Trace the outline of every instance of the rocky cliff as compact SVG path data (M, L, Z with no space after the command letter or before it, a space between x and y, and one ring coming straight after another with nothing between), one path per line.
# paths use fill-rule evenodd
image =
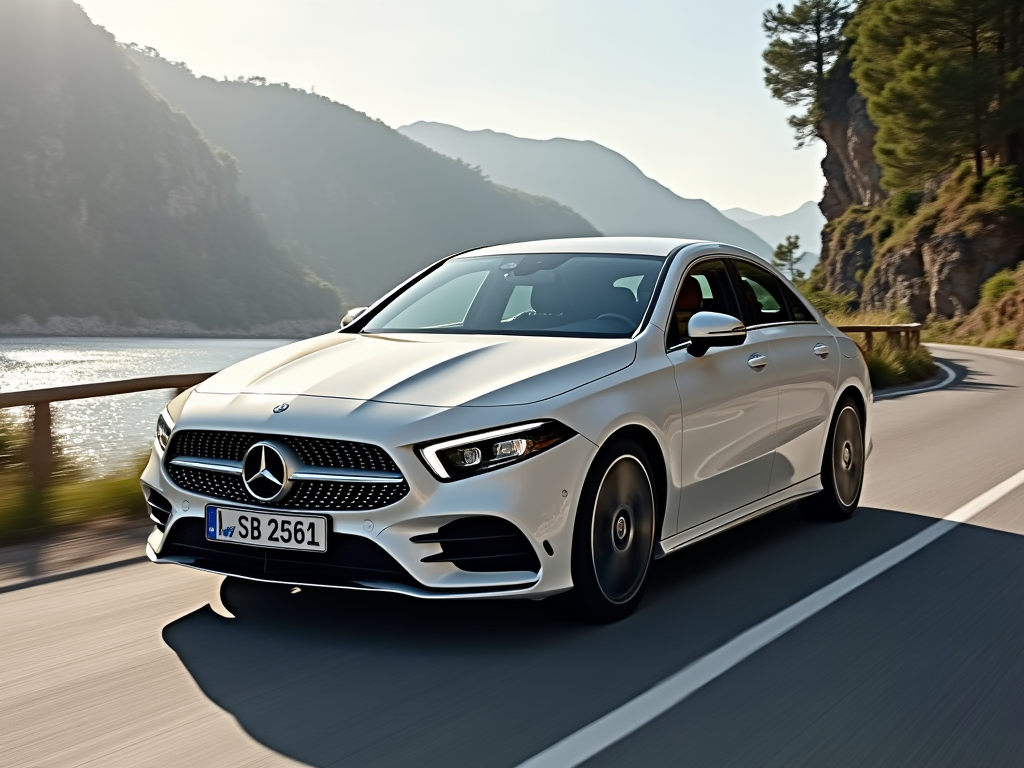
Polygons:
M818 132L826 146L826 156L822 162L826 185L819 208L828 221L836 219L852 206L871 206L884 200L889 194L880 185L881 171L873 155L874 138L877 130L868 115L865 99L858 93L851 75L850 61L841 59L829 73L828 93L823 105L823 116L818 126Z
M1024 205L1015 168L995 169L980 182L962 171L934 181L922 193L891 195L880 185L880 169L872 154L876 129L850 75L849 63L839 62L830 75L830 90L818 130L828 149L822 167L827 182L820 208L829 221L822 233L822 278L826 291L857 294L863 308L906 312L914 320L964 317L978 304L980 286L998 272L1024 261Z
M282 321L337 319L337 293L308 276L273 244L236 186L238 171L233 157L209 144L185 115L175 111L151 90L108 32L92 24L80 7L68 0L0 0L0 323L47 323L50 317L75 318L130 327L143 320L191 323L203 328L243 328Z

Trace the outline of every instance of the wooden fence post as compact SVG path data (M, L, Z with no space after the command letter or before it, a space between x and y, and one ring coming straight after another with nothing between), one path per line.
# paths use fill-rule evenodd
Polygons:
M48 401L34 404L33 428L30 452L30 464L34 482L37 489L43 489L49 485L53 472L53 439L51 405Z

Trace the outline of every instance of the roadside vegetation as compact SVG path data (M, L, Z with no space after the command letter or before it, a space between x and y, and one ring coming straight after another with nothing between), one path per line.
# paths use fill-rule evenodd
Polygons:
M965 317L935 322L927 328L922 339L933 342L974 345L996 348L1024 350L1024 261L1014 270L1005 270L997 273L982 285L979 305Z
M122 516L142 521L147 514L138 479L142 469L142 460L134 462L113 476L98 476L82 463L67 456L58 443L55 450L53 482L43 492L35 488L28 463L30 432L28 425L18 420L8 412L0 411L0 544L32 535L47 529L85 523L101 517Z
M873 346L870 352L865 349L864 334L851 333L851 338L857 341L866 359L872 384L876 388L900 386L924 380L935 374L936 366L931 354L925 346L908 349L887 342L884 334L875 334ZM891 325L911 322L910 316L905 312L872 311L857 309L858 301L856 294L852 292L841 294L829 292L820 287L820 264L806 280L798 281L797 286L813 306L821 312L836 326L863 325Z

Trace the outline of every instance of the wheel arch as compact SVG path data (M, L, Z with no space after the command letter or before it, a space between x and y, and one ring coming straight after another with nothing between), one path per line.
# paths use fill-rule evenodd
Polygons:
M864 395L859 388L849 383L841 392L836 401L837 404L845 398L849 397L854 403L857 408L862 421L863 427L866 431L867 425L868 411L866 401Z
M656 496L656 510L657 516L655 529L657 538L661 538L667 512L668 494L668 468L665 454L655 435L645 426L633 423L622 426L608 436L602 446L602 450L621 437L631 439L639 444L646 454L652 470L653 475L652 479Z

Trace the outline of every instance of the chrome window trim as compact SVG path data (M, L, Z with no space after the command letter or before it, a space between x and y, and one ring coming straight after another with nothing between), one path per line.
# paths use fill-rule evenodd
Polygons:
M762 324L746 326L747 330L753 330L772 327L778 327L792 325L821 325L816 321L783 321L775 323L762 323Z

